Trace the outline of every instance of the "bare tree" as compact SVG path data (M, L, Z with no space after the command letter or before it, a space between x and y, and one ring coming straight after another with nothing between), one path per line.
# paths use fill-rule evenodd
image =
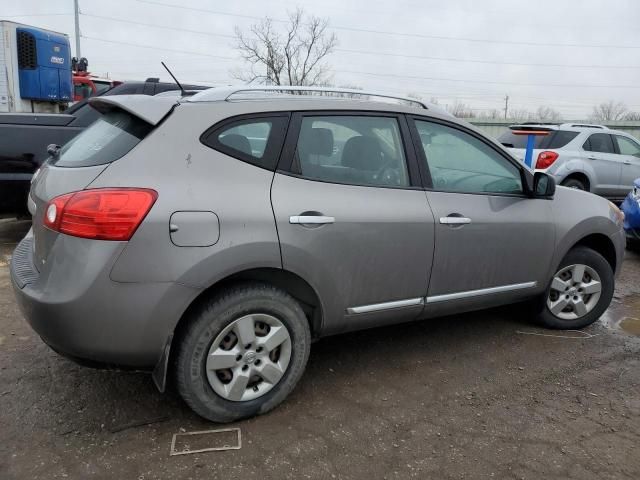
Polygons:
M475 114L471 108L467 105L456 100L452 105L447 106L447 111L457 118L475 118Z
M514 109L510 110L509 115L510 119L515 120L513 121L520 122L529 121L533 120L533 116L531 112L526 109Z
M494 120L503 118L504 112L498 109L490 109L492 110L484 111L480 114L480 118Z
M556 122L560 121L562 117L560 113L554 109L550 107L546 106L541 106L536 110L535 117L536 121L549 122Z
M628 112L625 114L623 119L626 121L640 121L640 112L636 112L630 111L632 112Z
M272 19L267 17L260 22L251 26L248 33L242 31L239 27L235 27L236 46L241 56L250 66L249 71L236 71L231 73L235 78L247 82L262 81L269 84L280 85L312 86L327 83L329 79L328 66L324 61L337 45L336 35L328 32L328 19L305 15L304 10L299 8L288 14L288 21L282 32L278 31Z
M610 101L602 103L594 108L590 119L593 121L597 121L601 122L606 121L613 121L622 120L627 110L626 106L621 102L616 102L610 99Z

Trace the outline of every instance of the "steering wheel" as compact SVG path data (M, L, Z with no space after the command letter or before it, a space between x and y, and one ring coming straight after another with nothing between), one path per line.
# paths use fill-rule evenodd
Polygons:
M384 160L382 165L376 172L373 176L374 180L386 180L382 183L390 185L400 185L400 178L396 168L392 168L395 163L393 159ZM383 158L386 156L383 151Z

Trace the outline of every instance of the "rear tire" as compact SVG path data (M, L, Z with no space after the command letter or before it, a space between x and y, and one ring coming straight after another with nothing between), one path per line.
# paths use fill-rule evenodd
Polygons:
M550 282L543 299L538 319L544 326L554 329L578 329L586 327L596 321L608 307L612 299L615 281L612 267L602 255L587 247L577 247L568 252Z
M586 191L588 191L588 189L584 182L582 180L575 178L570 178L565 180L560 184L563 186L570 188Z
M309 356L311 340L310 329L306 316L297 301L285 292L269 285L253 283L231 288L212 298L191 314L185 330L178 340L178 353L175 367L177 389L184 400L197 414L213 422L226 423L268 412L282 402L294 388L301 377ZM221 362L230 362L229 367L217 368L221 364L212 362L212 357ZM277 339L270 344L265 340L271 337L275 339L277 331ZM260 369L270 375L261 376ZM273 348L273 342L282 342ZM245 328L247 323L255 328ZM268 363L271 370L265 371Z

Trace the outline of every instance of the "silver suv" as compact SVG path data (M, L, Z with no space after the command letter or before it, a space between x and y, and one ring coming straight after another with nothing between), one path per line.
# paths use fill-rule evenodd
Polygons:
M499 142L510 150L520 159L524 159L527 137L522 135L514 135L513 130L529 130L546 131L549 135L536 137L533 158L533 166L536 171L541 171L553 176L558 184L572 188L589 191L613 200L622 200L628 194L635 179L640 177L640 144L636 138L624 132L609 129L605 126L599 125L568 123L559 125L526 123L522 125L513 125L499 137Z
M213 421L225 422L266 412L284 400L301 377L314 339L351 330L428 318L528 300L542 324L552 328L581 328L595 321L609 305L625 244L620 210L600 197L556 186L545 173L531 173L498 144L466 124L434 108L409 99L395 104L359 91L345 93L363 98L330 98L327 91L291 87L275 89L215 88L187 98L129 96L97 97L90 102L103 116L51 157L35 177L29 197L34 226L12 255L11 274L18 301L28 322L53 349L74 359L150 370L160 391L170 377L192 410Z

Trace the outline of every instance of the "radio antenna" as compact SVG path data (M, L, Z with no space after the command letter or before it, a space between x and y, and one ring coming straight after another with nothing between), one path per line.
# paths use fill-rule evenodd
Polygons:
M188 94L178 80L167 66L162 60L161 62L162 66L166 69L169 74L173 79L179 88L182 94L182 96L186 96Z

